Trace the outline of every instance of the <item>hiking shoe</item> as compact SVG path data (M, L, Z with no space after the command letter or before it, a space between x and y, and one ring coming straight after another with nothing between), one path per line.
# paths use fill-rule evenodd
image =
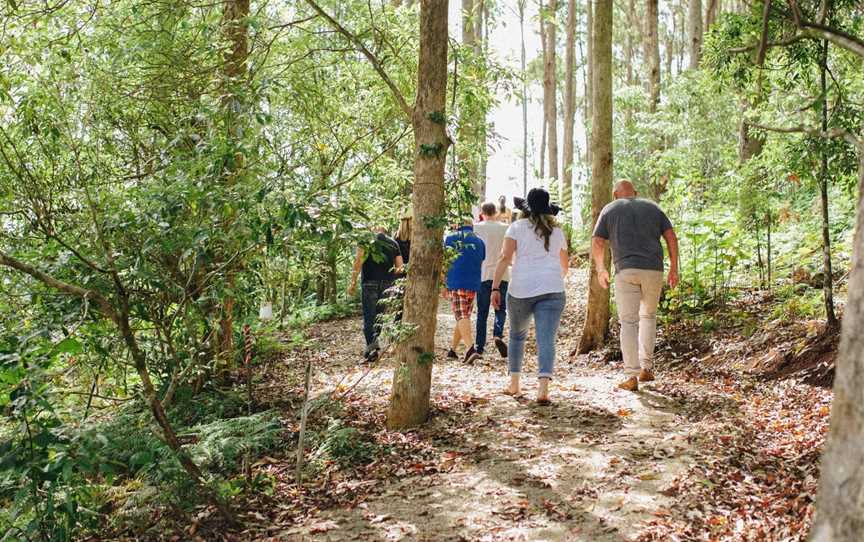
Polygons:
M642 369L638 377L638 382L650 382L655 380L655 377L653 371L649 369Z
M617 387L620 389L627 391L638 391L638 381L637 377L631 377L621 383Z
M457 354L453 349L449 349L447 355L447 359L458 359L459 356Z
M502 358L508 358L508 347L501 337L495 337L494 339L495 345L499 353Z
M379 350L380 349L376 348L372 350L371 350L364 354L364 358L366 362L371 363L372 363L378 360L379 356Z
M482 356L476 351L474 344L466 352L463 362L467 364L472 364L476 361Z

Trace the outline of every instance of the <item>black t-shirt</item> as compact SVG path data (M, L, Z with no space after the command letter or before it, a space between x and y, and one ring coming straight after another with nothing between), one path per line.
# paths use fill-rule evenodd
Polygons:
M403 261L403 264L407 264L409 262L410 254L410 240L406 240L396 239L397 244L398 244Z
M362 267L361 278L362 282L373 281L393 281L395 277L393 270L396 257L400 255L400 249L398 243L383 233L379 233L376 237L373 246L366 250L365 259Z

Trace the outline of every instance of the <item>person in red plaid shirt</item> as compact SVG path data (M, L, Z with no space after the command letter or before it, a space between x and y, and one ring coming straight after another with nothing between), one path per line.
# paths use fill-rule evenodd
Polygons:
M485 258L485 243L473 232L473 224L469 221L445 238L445 250L457 253L447 273L444 296L449 298L456 322L451 349L448 352L448 359L459 359L456 351L461 341L468 346L463 362L472 363L481 357L474 344L474 335L471 322L474 300L481 287L481 276L482 264Z

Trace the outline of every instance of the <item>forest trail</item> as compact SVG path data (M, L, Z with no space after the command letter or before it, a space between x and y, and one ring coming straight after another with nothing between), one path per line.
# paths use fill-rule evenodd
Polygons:
M563 318L551 407L540 407L532 400L536 392L536 363L529 345L522 398L513 398L500 393L507 381L506 360L487 350L485 359L470 367L458 361L439 361L433 369L432 420L416 432L406 434L405 439L419 439L423 449L418 457L406 457L388 471L389 477L358 481L326 479L330 492L365 484L368 491L364 498L314 513L298 526L272 534L278 540L575 540L606 541L629 540L634 527L665 513L670 505L662 490L694 463L686 427L668 399L647 385L637 394L615 389L621 372L581 367L570 358L581 326L584 273L574 269L569 278L568 305ZM363 353L359 319L353 318L317 325L311 335L327 367L315 374L315 389L319 392L351 373L345 380L347 386L366 370L357 363ZM347 400L360 412L382 425L393 371L385 358L360 381ZM442 301L437 343L442 360L455 322ZM379 429L384 440L400 437Z

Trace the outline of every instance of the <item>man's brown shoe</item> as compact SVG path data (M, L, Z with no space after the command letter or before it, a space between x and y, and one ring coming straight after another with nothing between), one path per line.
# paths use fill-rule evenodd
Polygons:
M638 377L639 382L650 382L655 380L655 377L653 371L648 369L642 369Z
M638 391L638 381L637 377L631 377L626 380L617 386L620 389L627 391Z

